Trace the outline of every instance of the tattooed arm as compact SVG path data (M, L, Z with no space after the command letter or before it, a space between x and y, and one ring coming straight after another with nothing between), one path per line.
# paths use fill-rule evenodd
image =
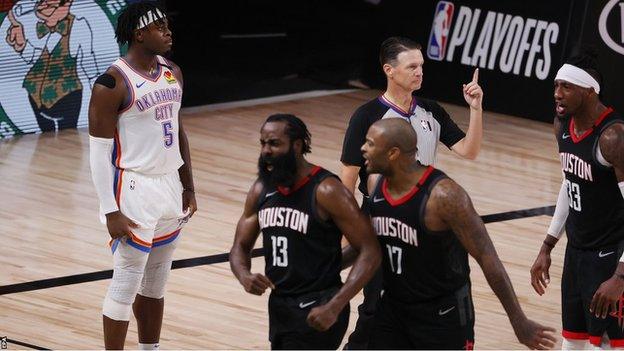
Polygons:
M530 348L552 348L556 340L552 334L555 330L549 327L545 327L528 319L522 310L516 296L510 280L489 236L482 220L476 212L468 195L457 183L450 179L442 179L434 188L426 206L425 222L428 229L437 231L451 229L456 235L466 250L480 265L489 284L503 306L507 314L519 341Z
M624 255L623 255L612 277L602 283L594 295L590 306L590 310L596 317L605 319L609 311L617 311L617 304L624 291ZM616 123L606 129L600 137L599 142L600 151L605 159L612 165L623 197L624 195L624 123Z

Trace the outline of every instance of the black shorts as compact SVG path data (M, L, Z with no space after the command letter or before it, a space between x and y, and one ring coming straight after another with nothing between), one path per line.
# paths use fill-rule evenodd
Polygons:
M387 293L380 299L375 316L375 321L369 346L370 349L441 349L472 350L474 345L474 311L469 283L453 294L430 301L408 304L397 302Z
M608 315L605 319L597 318L589 311L590 304L594 294L602 283L612 276L618 264L622 251L618 246L608 247L597 250L581 250L568 245L565 254L562 279L562 319L563 327L562 334L565 339L588 340L594 345L600 345L603 334L607 333L612 347L624 347L623 316L623 303L621 298L618 307L618 313Z
M340 345L348 327L350 308L348 304L339 315L336 323L324 332L319 332L308 325L306 320L311 309L324 304L328 302L341 287L335 287L323 291L308 293L292 297L282 297L271 294L269 298L269 337L272 349L337 349Z

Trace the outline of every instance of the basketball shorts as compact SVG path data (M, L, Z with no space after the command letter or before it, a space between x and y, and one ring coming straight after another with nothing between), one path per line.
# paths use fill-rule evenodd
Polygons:
M390 293L386 292L382 297L377 307L372 333L369 343L369 349L439 349L472 350L474 345L474 310L469 283L453 294L428 301L406 304L393 299Z
M624 328L623 298L619 301L617 311L608 315L605 319L597 318L589 311L590 304L594 294L603 282L609 279L614 273L623 250L618 245L603 248L599 250L581 250L568 245L565 254L562 279L562 321L563 327L562 334L564 338L576 340L586 340L598 347L605 332L609 338L612 347L624 347Z
M341 287L335 287L318 292L313 292L295 296L284 297L271 294L269 298L269 338L272 349L313 349L322 350L331 349L336 350L340 345L348 326L350 309L348 304L340 313L335 323L325 332L318 331L307 324L307 316L313 308L327 303Z
M114 179L114 193L121 212L140 227L132 228L132 236L113 240L109 243L114 252L121 239L136 249L146 252L150 252L151 248L168 244L177 238L183 226L188 221L188 215L183 211L182 196L183 188L177 171L162 175L147 175L126 170L116 169ZM100 214L101 222L106 223L105 215Z

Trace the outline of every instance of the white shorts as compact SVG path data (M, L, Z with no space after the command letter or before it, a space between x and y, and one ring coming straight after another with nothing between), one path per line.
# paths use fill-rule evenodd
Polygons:
M109 244L114 252L121 239L133 247L144 252L150 252L151 248L167 244L175 240L179 234L181 229L188 219L187 214L183 211L182 196L183 188L177 171L164 175L147 175L126 170L116 169L114 179L114 193L121 212L140 227L132 228L132 236L119 239L111 240ZM100 212L100 217L103 223L106 223L106 217Z

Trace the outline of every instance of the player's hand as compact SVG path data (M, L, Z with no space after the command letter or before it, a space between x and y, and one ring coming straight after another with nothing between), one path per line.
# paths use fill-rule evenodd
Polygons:
M545 290L550 282L549 271L551 264L551 257L549 252L542 248L539 253L534 262L530 270L531 278L531 283L534 289L539 295L543 295L545 292Z
M7 43L13 47L16 52L22 52L25 47L25 42L24 30L22 24L16 20L14 16L12 11L9 11L7 16L11 24L7 31L7 35L6 39Z
M256 295L262 295L266 290L268 288L274 289L275 287L273 283L265 276L258 273L254 274L250 273L242 277L240 281L244 288L246 292Z
M135 223L119 211L117 211L106 214L106 222L109 233L112 239L115 239L131 235L131 229L140 227Z
M535 349L542 350L555 348L554 347L557 340L554 334L556 332L554 328L543 326L527 318L523 318L519 323L514 323L513 328L516 335L519 341L530 349Z
M610 311L615 313L617 310L617 304L621 297L624 291L624 280L615 275L614 275L606 281L602 283L598 289L594 294L590 306L590 312L595 315L596 318L606 318Z
M481 87L480 87L478 83L479 70L478 68L474 70L472 81L467 84L463 84L463 95L465 100L472 109L482 110L483 91Z
M194 191L186 190L184 190L182 196L183 202L183 206L182 210L186 213L188 210L188 213L187 218L191 218L193 215L197 210L197 204Z
M335 310L329 303L323 305L312 308L308 315L307 320L308 325L317 330L322 332L328 330L336 321L340 312Z

